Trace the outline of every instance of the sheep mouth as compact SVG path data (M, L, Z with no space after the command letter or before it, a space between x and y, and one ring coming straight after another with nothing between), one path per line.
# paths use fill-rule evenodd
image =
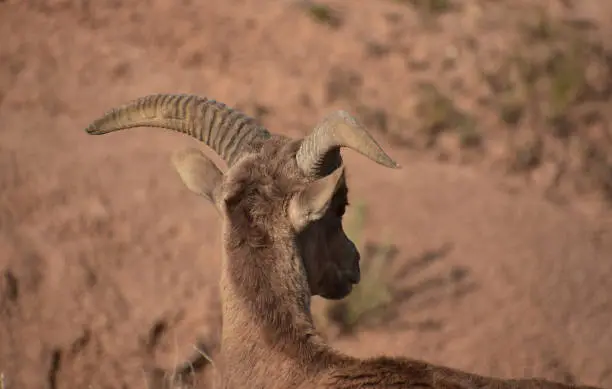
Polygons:
M359 284L360 280L360 273L348 273L346 276L348 281L353 285L355 285Z
M332 290L322 291L317 294L324 299L333 300L340 300L346 297L352 292L353 288L353 284L347 283L342 283L344 284L339 284L336 288Z

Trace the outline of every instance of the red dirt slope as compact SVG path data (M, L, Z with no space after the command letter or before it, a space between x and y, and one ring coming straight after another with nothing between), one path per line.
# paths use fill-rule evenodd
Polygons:
M537 83L537 101L548 101L540 113L522 91L510 96L527 113L518 121L509 120L482 74L501 72L500 60L509 56L519 23L537 14L532 1L475 1L459 7L439 0L433 8L408 1L330 1L334 12L302 2L273 0L236 0L217 2L152 0L144 1L0 1L0 346L0 371L7 389L128 388L145 387L143 370L152 366L171 367L189 355L196 338L214 339L218 328L219 230L215 211L185 190L169 164L169 153L194 141L156 129L138 129L101 137L87 137L83 127L111 107L153 92L195 93L224 101L260 118L272 130L299 136L332 108L348 108L369 124L377 137L404 168L393 172L346 151L352 200L369 204L365 237L374 241L387 237L399 247L393 289L405 297L394 306L397 315L385 325L333 341L353 355L402 354L486 374L504 376L531 375L612 387L612 223L601 202L609 193L609 105L604 84L608 77L605 46L585 65ZM610 32L612 11L603 2L584 0L571 9L566 2L542 2L554 22L568 15L590 21L589 40ZM565 138L549 135L560 128L554 120L567 120L575 130ZM417 260L422 253L445 248L444 254L424 263ZM550 36L549 23L535 18L537 36ZM409 325L435 322L435 326Z

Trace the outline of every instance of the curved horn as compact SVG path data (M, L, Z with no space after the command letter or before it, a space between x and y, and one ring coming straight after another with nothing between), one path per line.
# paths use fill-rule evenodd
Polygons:
M177 94L154 94L137 99L123 106L112 109L91 123L86 129L87 134L98 135L129 128L146 126L163 128L187 134L203 142L210 147L225 161L231 166L239 156L249 148L255 148L257 144L270 137L268 130L256 123L255 119L220 102L195 95Z
M392 168L399 168L400 166L387 155L367 131L364 126L346 111L336 111L323 119L312 132L303 141L296 155L297 164L306 175L315 175L329 159L325 158L332 152L339 156L339 147L349 147L381 165Z

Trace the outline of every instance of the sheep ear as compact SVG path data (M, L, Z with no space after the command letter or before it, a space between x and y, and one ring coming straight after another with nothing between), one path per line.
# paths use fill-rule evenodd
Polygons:
M191 191L199 195L204 197L217 206L218 195L223 178L223 174L219 168L207 157L200 150L193 148L189 148L173 153L171 158L172 164L186 187Z
M299 231L312 222L318 220L323 217L330 205L333 197L344 177L344 166L341 166L327 176L312 182L304 189L292 197L289 204L288 214L294 228Z

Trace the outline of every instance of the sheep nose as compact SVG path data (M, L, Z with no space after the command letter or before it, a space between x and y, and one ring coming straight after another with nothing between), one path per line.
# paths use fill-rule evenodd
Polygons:
M356 244L352 244L354 256L356 262L360 262L361 258L360 252L359 251L355 245Z

